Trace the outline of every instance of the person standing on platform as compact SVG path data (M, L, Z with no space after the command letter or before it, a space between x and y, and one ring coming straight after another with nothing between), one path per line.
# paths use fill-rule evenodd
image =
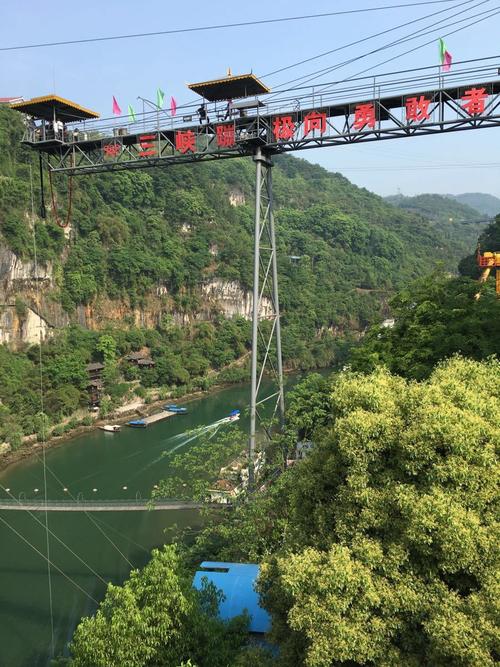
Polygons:
M207 125L209 124L209 118L207 112L206 105L207 104L203 103L202 104L198 109L197 111L199 116L199 122L201 126L205 120Z
M231 118L232 114L232 107L233 103L232 99L228 99L227 102L226 112L225 113L224 120Z
M54 139L61 139L62 137L63 127L63 123L62 122L58 120L53 120L53 125Z

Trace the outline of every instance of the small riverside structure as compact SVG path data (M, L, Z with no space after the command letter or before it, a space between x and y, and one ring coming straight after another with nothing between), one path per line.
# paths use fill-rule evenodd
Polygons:
M127 425L132 427L141 428L145 428L151 424L164 420L175 415L177 413L164 410L163 412L153 414L149 416L143 417L137 420L128 421Z
M202 580L205 578L223 592L225 598L219 607L219 615L222 620L229 620L241 614L246 610L250 617L249 632L262 634L268 632L271 626L271 618L267 611L260 606L258 593L254 587L259 574L259 564L244 564L206 561L201 563L193 581L193 587L198 590L202 590Z

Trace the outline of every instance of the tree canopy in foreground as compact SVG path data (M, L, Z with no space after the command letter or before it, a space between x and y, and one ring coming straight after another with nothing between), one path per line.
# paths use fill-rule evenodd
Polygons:
M111 586L95 618L82 620L71 647L77 667L126 665L175 667L189 660L197 667L276 664L282 667L402 667L492 667L500 660L499 613L498 448L500 444L500 362L492 358L482 362L455 357L438 365L428 379L417 383L379 369L369 375L347 371L328 380L312 374L295 391L290 401L289 436L292 442L300 432L315 443L309 457L285 472L262 493L230 512L215 515L190 549L191 562L210 559L263 563L259 585L263 602L274 620L270 639L280 647L273 659L242 650L244 623L231 628L220 623L190 591L190 577L177 553L169 548L155 555L143 572L134 574L123 588Z
M498 471L497 449L500 444L500 363L494 359L482 363L456 358L439 365L427 381L416 384L378 369L373 375L343 374L332 386L330 422L314 434L315 448L309 458L292 471L287 485L290 544L267 559L261 579L261 591L274 620L274 636L281 644L283 664L322 667L335 665L420 666L493 666L499 658Z
M177 550L172 546L166 546L161 550L154 550L151 561L141 570L134 570L123 586L109 585L106 595L94 617L84 618L76 630L71 647L74 667L139 667L149 665L172 667L183 665L214 667L229 663L246 640L248 617L240 616L227 623L219 620L217 616L220 594L211 583L200 592L191 588L192 578Z

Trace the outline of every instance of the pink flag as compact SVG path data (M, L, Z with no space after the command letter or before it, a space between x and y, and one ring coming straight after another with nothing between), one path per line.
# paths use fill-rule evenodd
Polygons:
M441 38L439 38L439 52L441 63L442 70L445 72L449 71L451 69L452 61L452 57L451 53L447 49L444 40Z
M174 97L171 97L171 101L170 105L171 115L174 116L176 115L177 105L177 103Z
M112 102L112 112L115 116L116 115L120 116L122 113L121 109L115 97L113 95Z
M443 71L447 72L451 69L452 61L452 55L446 50L444 54L444 58L442 66Z

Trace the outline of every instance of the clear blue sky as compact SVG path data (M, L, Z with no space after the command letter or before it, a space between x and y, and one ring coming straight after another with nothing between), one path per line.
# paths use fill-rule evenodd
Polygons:
M134 105L137 95L153 98L158 86L181 102L194 98L184 83L224 76L229 65L234 73L252 72L262 75L286 65L422 16L447 8L447 13L291 70L264 79L271 87L305 73L343 61L467 8L471 11L450 21L500 6L498 0L455 0L449 3L365 14L232 29L0 53L0 96L22 95L26 98L54 92L110 116L111 96L115 95L124 110L129 102ZM164 0L89 0L85 3L25 0L21 3L3 3L0 30L0 45L6 46L197 26L397 4L399 0L317 0L313 3L296 0L272 3L262 0L238 3L216 0L209 2L168 2ZM454 193L477 191L500 195L500 167L427 169L429 165L500 163L500 129L489 129L440 136L307 151L297 155L344 174L355 183L380 194L433 192ZM500 54L500 14L446 39L447 45L456 60ZM433 44L378 68L379 72L437 64L437 45ZM337 71L331 78L348 76L439 35L433 33L407 45L395 47Z

